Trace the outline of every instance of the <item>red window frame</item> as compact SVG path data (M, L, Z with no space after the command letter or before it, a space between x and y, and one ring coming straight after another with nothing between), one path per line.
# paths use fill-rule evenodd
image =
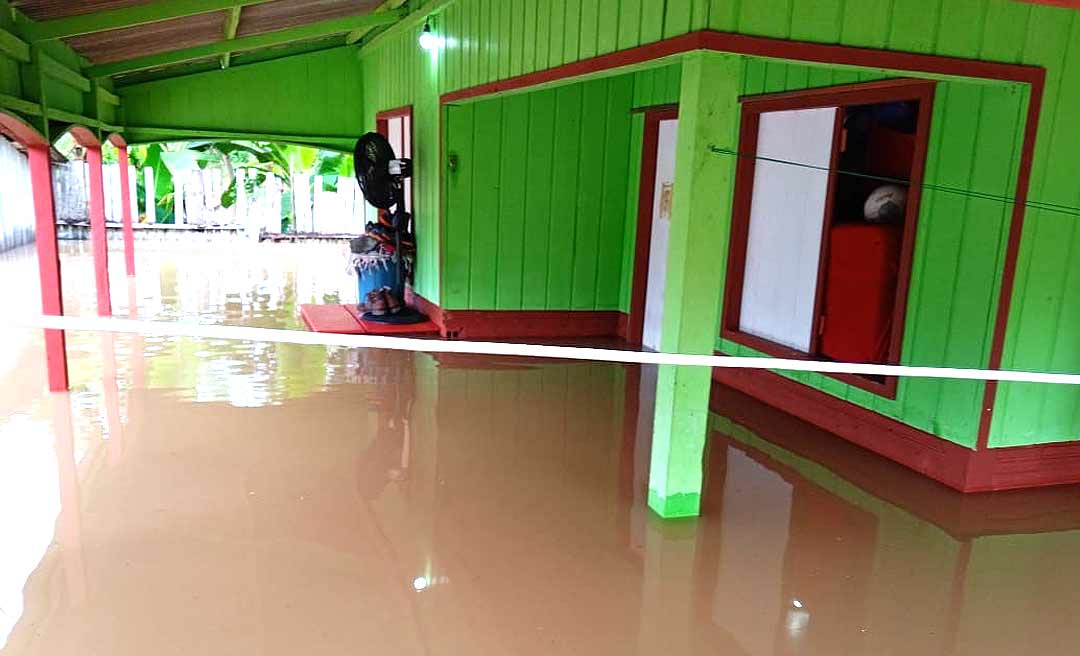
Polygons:
M414 134L413 105L405 106L378 112L376 116L376 131L389 140L389 120L395 118L409 118L409 134L408 142L410 151L407 155L402 153L394 153L398 157L412 159L415 144ZM409 184L409 207L411 212L415 211L414 197L415 193L415 184ZM402 130L401 143L405 143L404 130Z
M886 362L879 364L899 364L901 354L914 247L936 82L926 80L896 79L869 83L860 83L800 91L748 96L740 99L742 106L739 145L728 259L720 337L774 357L808 360L814 358L819 345L819 330L813 330L810 354L740 331L739 324L755 165L759 119L762 112L871 104L915 99L919 104L912 165L904 223L891 333ZM824 374L887 398L896 398L897 377L886 377L882 382L852 374ZM823 228L828 231L831 220L839 151L842 112L837 112ZM822 235L814 313L815 320L819 322L829 241Z

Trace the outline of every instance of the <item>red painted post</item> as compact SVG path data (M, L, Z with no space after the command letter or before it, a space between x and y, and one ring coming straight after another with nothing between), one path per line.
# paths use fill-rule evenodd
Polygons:
M95 145L86 147L87 162L89 167L90 226L97 296L97 307L99 316L112 316L109 285L107 235L105 220L105 210L101 146Z
M122 218L123 224L123 237L126 273L130 277L135 276L134 240L133 221L130 198L131 192L129 173L129 159L127 146L121 146L117 148L121 193Z
M63 316L63 309L61 286L61 276L54 207L49 150L47 146L30 146L28 150L35 218L35 237L39 268L43 313L47 315ZM64 330L44 330L49 387L50 391L65 391L69 388Z

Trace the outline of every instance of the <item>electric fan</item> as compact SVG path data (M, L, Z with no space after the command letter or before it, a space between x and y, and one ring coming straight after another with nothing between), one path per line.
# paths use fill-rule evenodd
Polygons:
M412 169L411 160L396 158L391 144L380 134L372 132L364 135L357 142L354 151L354 166L357 180L366 201L374 207L385 212L389 218L389 226L377 226L381 233L390 232L393 240L393 258L395 262L395 286L390 292L396 298L401 309L397 312L384 314L365 313L364 320L382 323L407 324L425 322L427 317L404 303L405 279L403 237L414 245L415 241L409 232L412 216L405 210L404 179L411 177Z

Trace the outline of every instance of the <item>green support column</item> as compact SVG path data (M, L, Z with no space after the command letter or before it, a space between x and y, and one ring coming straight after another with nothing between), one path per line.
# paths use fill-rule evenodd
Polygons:
M739 56L697 51L684 57L681 85L675 186L670 231L661 343L663 352L690 354L712 354L717 338L729 232L735 160L710 153L710 146L735 149L737 145L742 60ZM704 367L660 366L658 377L648 500L649 506L663 518L696 516L699 512L711 371Z

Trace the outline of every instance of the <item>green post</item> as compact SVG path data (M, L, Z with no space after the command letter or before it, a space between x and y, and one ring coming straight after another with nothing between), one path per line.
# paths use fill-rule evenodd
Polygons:
M669 241L661 339L661 350L668 353L712 354L718 336L719 312L726 261L735 160L710 153L710 146L734 149L737 145L739 116L738 99L743 62L739 56L699 51L684 57L681 85L675 185ZM649 506L663 518L690 517L699 514L702 480L702 461L706 435L711 373L707 368L663 365L658 374L648 500Z

